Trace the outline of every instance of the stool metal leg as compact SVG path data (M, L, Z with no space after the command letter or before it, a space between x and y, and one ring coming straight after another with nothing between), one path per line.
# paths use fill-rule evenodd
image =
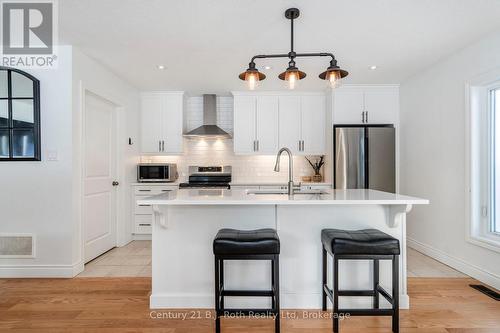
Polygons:
M220 260L216 255L215 260L215 316L216 314L215 327L216 333L220 333L220 277L219 264Z
M280 333L280 298L279 277L279 255L275 255L272 263L273 267L274 286L273 287L274 291L275 307L276 314L275 323L275 333Z
M373 308L378 310L379 306L379 293L377 289L378 289L379 283L379 260L374 258L373 263L373 288L374 292L373 303Z
M271 262L271 281L272 289L275 290L275 271L274 258ZM272 302L272 309L275 309L276 304L276 300L274 296L273 296L271 300Z
M324 288L327 283L327 252L323 245L322 247L322 311L326 311L327 309L327 295L324 289Z
M339 332L339 304L338 300L339 296L338 297L339 291L338 285L339 277L339 261L336 255L333 256L333 261L334 265L333 268L334 272L333 273L333 306L333 332L335 333Z
M394 312L392 318L392 331L395 333L399 333L399 260L399 256L394 254L392 262L392 287L393 309Z
M218 284L224 288L224 260L220 260L219 263L219 274L220 284ZM224 311L225 306L224 305L224 296L221 296L220 301L220 307L221 311Z

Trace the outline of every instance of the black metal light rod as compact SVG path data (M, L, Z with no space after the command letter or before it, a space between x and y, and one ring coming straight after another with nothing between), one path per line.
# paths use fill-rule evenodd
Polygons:
M332 53L297 53L293 56L296 57L321 57L330 56L334 61L335 57ZM252 57L251 62L253 64L255 59L274 58L289 58L289 54L273 54L269 55L257 55Z

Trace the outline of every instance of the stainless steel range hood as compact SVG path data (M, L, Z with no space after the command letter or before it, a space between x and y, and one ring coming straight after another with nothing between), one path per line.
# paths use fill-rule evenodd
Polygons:
M193 138L231 138L230 134L225 131L217 126L216 95L212 94L203 95L203 125L190 131L183 136Z

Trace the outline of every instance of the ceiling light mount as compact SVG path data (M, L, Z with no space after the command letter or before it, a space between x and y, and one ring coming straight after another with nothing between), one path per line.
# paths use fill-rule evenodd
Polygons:
M288 19L292 19L290 20L297 19L300 15L300 10L297 8L290 8L285 11L285 17Z
M290 89L294 89L297 81L306 77L306 73L299 70L296 65L295 58L302 57L331 57L330 65L327 70L319 75L319 78L329 81L332 88L333 88L339 85L341 79L347 76L348 72L342 69L337 65L337 61L332 53L327 53L323 52L319 53L296 53L294 49L294 20L300 16L300 10L296 8L290 8L285 11L285 17L290 20L291 24L290 45L290 52L281 54L261 55L256 55L251 58L251 61L247 70L239 75L240 80L247 81L250 90L255 89L257 82L265 79L265 75L257 70L255 63L255 59L272 58L290 58L289 65L285 72L281 73L278 77L282 80L288 81Z

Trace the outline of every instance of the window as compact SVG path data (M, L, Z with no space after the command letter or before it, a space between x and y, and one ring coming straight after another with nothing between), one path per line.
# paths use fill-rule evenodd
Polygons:
M26 73L16 69L3 67L0 66L0 161L40 161L40 104L39 97L40 93L39 82L36 78Z
M468 199L466 203L467 213L467 240L472 243L500 253L500 70L496 70L478 77L467 84L467 119L466 128L467 160L466 169L467 193Z
M490 137L491 143L491 153L492 157L490 160L490 167L492 171L491 178L491 201L490 206L492 207L490 216L489 227L489 231L496 234L500 235L500 88L490 89L490 100L489 107L491 123L491 133ZM486 215L488 215L486 211Z

